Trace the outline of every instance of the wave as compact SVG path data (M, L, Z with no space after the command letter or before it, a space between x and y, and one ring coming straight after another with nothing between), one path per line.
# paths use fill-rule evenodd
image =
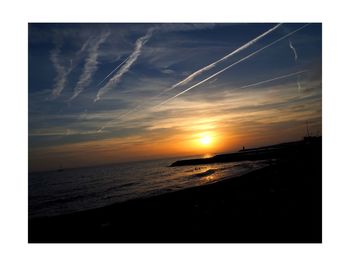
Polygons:
M195 174L190 176L190 177L195 178L199 178L212 175L213 174L216 172L216 169L210 169L204 172Z

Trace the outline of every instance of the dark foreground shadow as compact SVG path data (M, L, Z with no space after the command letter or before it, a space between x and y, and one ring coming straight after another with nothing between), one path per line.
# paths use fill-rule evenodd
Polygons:
M304 141L283 152L283 156L266 168L239 177L200 187L193 188L145 199L135 200L98 209L56 217L29 220L29 242L34 243L58 242L71 243L100 242L131 243L271 243L320 243L322 238L322 147L320 138L310 141Z

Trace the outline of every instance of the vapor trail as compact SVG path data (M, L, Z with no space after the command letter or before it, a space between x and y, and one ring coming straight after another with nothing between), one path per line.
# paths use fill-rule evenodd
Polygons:
M95 132L99 133L103 133L101 132L107 127L113 122L120 119L121 118L127 115L132 112L140 106L137 106L136 108L123 113L111 121L109 121L106 123Z
M67 81L68 76L77 65L80 60L83 53L86 49L90 42L91 38L88 39L88 40L84 42L82 46L76 54L76 56L72 59L70 59L70 66L67 68L62 64L60 55L61 51L61 44L60 44L53 50L52 51L50 55L50 59L56 71L56 76L54 82L55 82L54 87L52 90L52 94L53 98L59 97L64 88Z
M51 51L50 58L51 61L54 67L56 72L56 76L54 80L54 86L52 90L52 95L54 98L59 96L64 88L67 78L67 72L64 66L61 64L60 59L61 48L60 47L56 47L55 49Z
M99 55L98 51L101 44L107 39L110 34L110 32L102 32L100 38L96 39L98 40L90 46L89 51L88 57L86 58L83 71L79 78L79 79L74 89L74 93L73 96L68 100L70 101L74 99L91 83L91 79L95 72L97 71L98 67L98 62L97 60Z
M291 41L289 39L289 46L292 50L294 54L294 57L296 63L298 59L298 55L296 50Z
M300 77L299 75L297 79L298 93L300 94L302 88L300 82Z
M284 75L273 78L266 80L251 84L240 87L239 89L242 89L256 86L267 83L278 80L294 76L307 72L307 70L302 70L304 71L300 71Z
M157 98L163 94L170 91L175 88L181 85L187 84L190 81L197 76L210 69L214 67L218 64L222 62L232 56L249 47L254 44L259 40L270 33L278 28L283 23L279 23L270 29L251 40L235 50L214 62L196 71L188 76L184 79L177 83L173 85L169 88L164 90L158 94L152 97L150 100L153 100ZM125 114L125 115L130 113L136 110L140 107L141 107L141 104L140 104Z
M296 63L297 63L298 57L298 55L296 50L291 41L289 39L289 46L292 50L294 54L294 58ZM302 88L300 82L300 76L298 76L297 79L298 94L300 94Z
M167 89L160 94L162 94L171 90L181 85L185 85L186 84L193 79L204 72L209 70L214 67L218 64L226 60L232 56L249 47L254 44L259 40L272 32L278 28L283 23L279 23L267 31L258 36L235 50L221 58L214 62L196 71L185 78L168 89Z
M116 71L127 61L129 57L128 57L124 60L115 68L101 81L96 85L99 86L101 84L110 76Z
M138 58L140 56L142 48L151 37L153 33L154 29L155 28L152 28L147 31L146 35L145 35L141 37L135 42L135 46L133 51L130 55L125 63L119 70L98 92L94 100L95 103L97 101L106 93L116 84L120 81L124 74L128 72L130 68Z
M309 25L309 23L308 23L289 33L280 38L250 54L247 56L239 60L219 71L205 79L188 88L164 101L157 105L152 108L154 108L158 107L174 99L179 96L196 87L215 77L220 74L232 67L246 60L260 52L273 45L293 34L299 31Z

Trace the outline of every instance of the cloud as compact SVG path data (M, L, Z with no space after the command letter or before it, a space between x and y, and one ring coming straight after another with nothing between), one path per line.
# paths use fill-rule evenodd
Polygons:
M300 81L300 76L298 76L297 81L297 82L298 91L299 95L302 89Z
M56 71L56 76L54 80L54 86L52 92L52 96L54 97L58 97L61 93L66 83L68 73L67 73L66 69L62 64L60 60L60 55L61 49L60 47L56 47L55 49L51 51L50 58L51 61Z
M298 57L298 55L296 50L291 41L289 39L289 46L292 50L294 54L294 58L297 63Z
M289 46L293 52L294 54L294 59L297 64L298 56L298 55L296 50L291 41L289 39ZM302 89L300 81L300 74L297 78L297 83L298 91L299 95Z
M289 74L284 75L269 79L255 83L254 83L240 87L240 89L242 89L256 86L268 83L274 81L287 78L290 77L302 74L303 73L307 72L307 70L303 70L303 71L294 72ZM298 83L299 85L299 80Z
M99 82L97 86L101 85L105 80L120 68L128 59L128 57L124 60L116 67L102 80Z
M265 36L269 34L278 28L281 24L281 22L270 29L238 48L223 57L212 63L204 67L189 75L181 81L175 84L169 89L164 90L159 94L155 96L150 100L152 100L158 97L164 93L169 91L181 85L185 85L186 84L196 77L216 66L218 64L226 60L236 54L249 47ZM175 31L173 30L183 31L197 29L210 28L210 25L204 24L203 25L199 24L181 24L173 26L172 24L165 24L158 27L154 27L152 31ZM126 116L140 108L142 104L137 106L132 110L127 112L122 116ZM99 133L100 132L109 124L99 129ZM98 94L95 100L96 102L99 98ZM170 72L165 72L168 73ZM172 73L172 69L171 72Z
M91 83L91 79L94 74L97 70L98 68L97 66L98 62L97 60L99 55L99 51L98 51L101 44L107 39L111 32L107 31L106 32L102 32L99 37L95 42L90 45L88 52L88 57L86 58L84 68L82 73L74 89L74 93L73 96L68 100L70 101L74 99Z
M162 69L161 72L164 74L171 75L169 74L174 74L175 72L175 71L171 69L165 68L166 69Z
M141 37L136 40L133 52L129 56L124 64L119 70L98 92L94 100L95 102L99 100L105 94L110 90L118 83L119 83L123 76L123 75L127 73L131 67L136 61L140 55L143 47L151 37L153 33L154 28L150 28L145 35Z
M215 77L230 68L244 61L263 50L280 41L295 33L308 25L309 24L307 24L289 33L273 42L266 46L258 50L239 60L225 68L219 71L205 79L201 81L181 92L172 97L171 97L157 105L152 107L153 109L158 107L170 101L192 89L198 86ZM214 64L216 65L221 60L226 60L228 56L232 56L235 52L236 51L240 51L243 49L245 49L267 34L274 30L281 25L279 24L278 24L272 28L239 48L224 57L213 63L209 65L210 66ZM139 109L142 105L138 105L138 106L122 115L122 117L127 117L131 113ZM98 129L98 132L102 132L103 128L104 129L112 123L110 122L109 122L102 127ZM198 76L203 68L201 70L197 71L199 74L197 74ZM116 118L120 120L121 117ZM196 73L191 74L189 77L194 74ZM205 71L208 66L207 66L204 71Z
M162 24L154 25L148 29L145 35L137 39L135 43L133 52L130 54L125 63L123 61L122 66L119 70L98 92L94 100L95 102L101 99L102 96L112 89L115 85L119 83L123 76L128 72L131 67L136 61L140 55L143 47L153 35L156 32L162 32L185 31L191 31L196 30L209 29L215 27L215 24L195 23L190 24ZM106 78L112 74L110 73ZM118 66L116 69L120 68Z
M275 44L293 34L301 30L305 27L309 25L310 24L306 24L291 32L276 40L265 46L250 54L235 62L221 70L217 72L205 79L199 82L188 88L173 96L153 107L155 108L164 104L187 92L192 89L200 85L224 72L234 66L240 63L245 61L251 57L259 53L269 47Z
M181 85L185 85L196 77L209 70L216 66L218 64L226 60L236 54L249 47L254 44L262 38L269 34L278 28L281 24L282 23L279 23L267 31L261 34L255 38L228 54L214 62L198 70L186 77L186 78L175 84L169 89L165 90L165 92L173 89Z
M86 41L85 41L73 59L70 59L70 64L68 68L64 66L63 62L62 61L61 52L62 40L57 43L56 42L56 47L52 50L50 55L50 59L56 71L56 76L54 80L54 86L52 90L52 96L53 98L57 98L61 93L65 87L67 80L67 79L69 75L72 71L78 64L80 60L82 55L86 49L90 42L91 38L90 38Z

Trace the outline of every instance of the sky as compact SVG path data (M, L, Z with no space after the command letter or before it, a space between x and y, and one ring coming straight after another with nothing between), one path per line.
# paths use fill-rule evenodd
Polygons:
M238 151L243 145L247 148L303 139L306 134L306 122L312 135L322 135L322 25L318 23L296 23L166 24L43 24L32 23L28 25L29 105L29 171L53 170L60 167L69 168L170 157L205 156L212 154Z

